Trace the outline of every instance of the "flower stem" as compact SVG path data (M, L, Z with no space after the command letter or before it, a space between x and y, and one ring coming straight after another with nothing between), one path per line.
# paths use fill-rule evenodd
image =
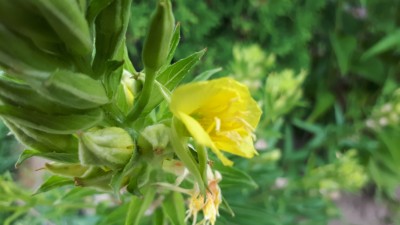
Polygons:
M125 221L125 225L139 225L141 220L141 219L145 213L145 212L149 207L154 199L156 195L156 189L154 188L149 185L145 187L143 187L144 192L143 197L139 198L140 197L132 195L131 199L127 213Z
M134 224L134 220L135 212L134 214L135 208L135 198L137 198L136 196L132 196L130 201L129 206L126 217L125 224L126 225L130 225Z

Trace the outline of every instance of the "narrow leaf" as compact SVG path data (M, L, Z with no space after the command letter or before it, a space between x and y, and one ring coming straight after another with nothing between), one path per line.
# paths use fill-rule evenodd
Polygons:
M132 196L125 222L126 225L139 225L142 218L146 210L147 210L154 198L156 193L154 188L147 187L143 198L139 198L135 196Z
M169 64L173 58L174 55L177 47L179 43L180 39L180 23L178 23L175 27L175 28L171 41L170 45L170 49L167 58L167 63Z
M222 176L221 184L221 187L246 187L257 188L258 186L256 182L246 173L241 170L238 169L233 167L227 167L222 165L224 164L215 161L214 165L214 169L220 172Z
M69 178L62 177L58 176L52 176L46 180L38 189L34 194L35 195L39 194L40 193L46 192L53 189L64 186L69 185L73 185L74 183L74 181Z
M205 81L209 79L215 74L221 71L222 71L222 67L218 67L220 68L217 68L205 71L194 78L192 82L194 82Z
M181 194L177 192L173 192L164 200L162 205L162 209L164 213L167 217L171 223L173 225L185 225L185 206L184 208L185 203L182 194Z
M41 157L59 162L69 163L73 163L80 162L76 153L66 153L46 152L40 152L36 150L29 149L25 149L22 153L17 161L15 165L15 167L17 167L22 164L25 160L31 157L36 156Z
M354 37L348 36L343 36L333 35L333 33L330 37L332 46L334 50L338 63L341 74L345 75L348 72L350 63L351 63L351 57L357 46L357 41Z
M363 54L362 59L367 59L374 56L382 53L389 50L397 48L400 46L400 29L396 30L397 31L392 32L383 38L377 43L369 49Z
M170 91L172 91L185 77L188 73L201 58L204 54L206 50L202 50L193 54L188 57L183 59L168 67L158 75L156 79L159 83L163 85ZM152 92L150 100L143 111L142 115L146 115L158 105L163 101L163 97L158 88L154 88Z

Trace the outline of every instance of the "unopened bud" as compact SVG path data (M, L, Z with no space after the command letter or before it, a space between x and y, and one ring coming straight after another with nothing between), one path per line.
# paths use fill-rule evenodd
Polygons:
M146 69L150 69L156 71L165 63L169 52L169 48L173 33L174 29L175 20L172 11L171 1L167 0L159 0L155 11L152 17L150 24L150 28L145 41L142 56L143 63Z

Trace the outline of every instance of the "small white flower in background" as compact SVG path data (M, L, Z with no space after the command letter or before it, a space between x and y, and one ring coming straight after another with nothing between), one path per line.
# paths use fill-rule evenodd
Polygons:
M267 144L266 140L262 139L259 139L255 144L255 148L258 150L266 150L268 147L268 142Z
M287 178L282 177L278 177L275 181L274 187L277 189L281 189L285 188L288 184L288 182L289 182Z

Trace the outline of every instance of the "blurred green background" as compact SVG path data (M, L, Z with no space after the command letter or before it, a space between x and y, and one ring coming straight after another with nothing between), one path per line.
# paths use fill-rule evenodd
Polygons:
M234 168L220 169L223 176L221 186L223 193L236 215L232 217L223 209L217 224L235 225L260 224L270 225L315 224L400 224L399 203L400 165L400 68L399 60L400 38L400 0L297 0L225 0L217 1L173 0L175 16L182 28L181 43L176 53L176 60L187 56L196 51L207 48L207 52L201 63L191 72L192 78L206 70L214 77L231 76L247 85L263 110L263 116L257 131L256 147L260 155L251 160L236 159ZM0 224L122 224L126 205L108 196L95 196L96 205L91 195L95 191L76 189L61 189L30 197L31 190L22 189L24 177L13 166L18 156L18 147L4 126L0 126L0 173L4 174L0 179ZM133 0L131 22L128 29L127 42L132 60L137 69L141 69L140 55L148 21L155 4L155 0L143 1ZM384 211L378 215L358 216L367 207L372 207L372 211ZM224 170L234 170L238 177L224 176ZM240 182L245 173L249 174L251 182ZM356 209L353 215L346 215L349 206Z

